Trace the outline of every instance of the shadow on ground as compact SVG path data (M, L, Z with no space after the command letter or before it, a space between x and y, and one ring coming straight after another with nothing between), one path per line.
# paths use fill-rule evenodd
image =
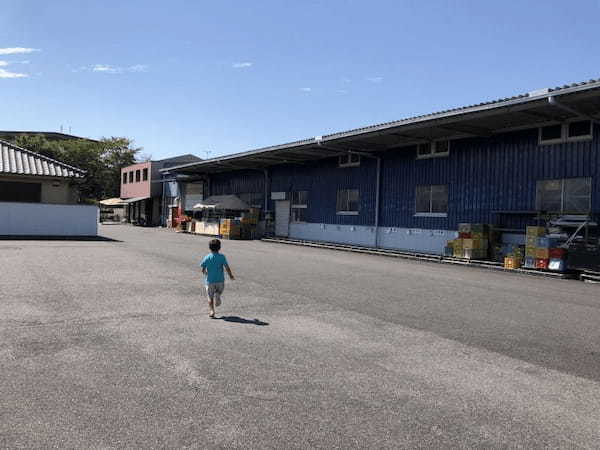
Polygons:
M236 316L223 316L219 317L215 317L215 319L222 320L226 322L244 324L248 324L260 326L267 326L270 324L267 322L265 322L255 318L251 320L243 318Z
M102 236L51 236L29 235L0 235L0 241L14 241L19 240L42 241L83 241L106 242L124 242L119 240Z

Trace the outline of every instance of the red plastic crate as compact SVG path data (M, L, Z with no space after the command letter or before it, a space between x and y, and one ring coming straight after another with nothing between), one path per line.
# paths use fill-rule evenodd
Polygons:
M549 255L550 259L564 259L566 256L566 249L560 248L551 248L549 251Z

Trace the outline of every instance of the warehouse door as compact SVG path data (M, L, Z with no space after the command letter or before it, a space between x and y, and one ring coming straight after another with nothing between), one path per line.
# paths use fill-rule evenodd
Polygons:
M285 201L281 200L275 202L275 232L276 236L287 237L289 233L290 209L290 201Z

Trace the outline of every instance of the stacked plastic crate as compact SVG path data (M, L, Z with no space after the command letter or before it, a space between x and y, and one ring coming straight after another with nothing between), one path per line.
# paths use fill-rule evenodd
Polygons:
M526 227L526 240L525 255L524 268L537 268L537 259L541 257L538 256L538 239L544 236L546 232L545 227L531 226ZM539 252L541 256L544 256L543 252Z
M525 268L534 268L544 270L550 270L562 272L566 271L567 267L566 261L567 253L566 249L559 247L563 239L546 234L546 229L543 227L527 227Z
M459 238L449 241L444 251L444 256L452 256L457 258L474 259L488 259L489 235L489 227L485 224L460 223L458 229Z

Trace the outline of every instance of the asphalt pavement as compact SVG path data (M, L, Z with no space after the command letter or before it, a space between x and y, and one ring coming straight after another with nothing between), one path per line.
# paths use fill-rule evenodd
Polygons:
M600 286L575 281L549 279L418 261L254 241L223 241L223 248L237 279L228 283L215 320L209 319L197 263L207 251L208 238L158 229L117 226L100 227L107 241L0 241L0 448L261 448L598 448L600 431Z

